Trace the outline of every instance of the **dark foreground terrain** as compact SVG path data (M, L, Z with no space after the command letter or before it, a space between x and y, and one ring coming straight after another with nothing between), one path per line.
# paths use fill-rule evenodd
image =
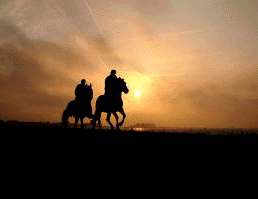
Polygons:
M1 142L8 147L17 148L27 147L38 148L52 149L59 148L93 147L116 146L143 146L167 148L189 148L193 149L202 147L206 148L235 147L243 147L258 146L258 134L255 130L243 131L240 130L228 132L218 131L214 133L213 130L205 129L205 131L188 130L184 131L180 130L176 130L164 132L146 131L123 130L119 131L103 130L98 129L94 130L88 129L79 129L70 128L64 129L57 125L47 125L38 123L40 124L26 125L1 125Z
M49 186L54 190L63 183L65 188L60 189L60 193L66 193L66 187L73 185L82 190L89 185L96 188L95 194L100 192L107 193L101 186L107 189L111 193L125 189L122 197L133 190L150 190L162 182L166 184L172 181L185 191L187 186L200 186L199 181L211 188L213 193L220 189L208 182L217 182L221 188L225 182L225 189L228 189L228 181L223 179L242 179L247 176L253 176L254 172L251 167L256 167L258 139L257 132L233 132L226 135L209 133L206 129L203 133L192 130L186 132L174 130L170 132L155 132L124 130L120 131L78 129L64 129L57 125L36 124L24 125L2 125L0 136L2 173L7 176L3 181L11 184L16 183L20 188L23 184L30 193L33 187L42 187L38 194L44 193ZM168 184L168 191L174 191L174 185ZM28 187L26 180L33 184ZM205 187L197 188L198 193ZM250 180L243 180L242 185ZM145 185L147 189L141 188Z
M193 130L184 131L174 130L170 132L155 132L124 130L120 131L102 130L76 129L72 128L64 129L57 125L36 124L30 125L22 125L1 125L0 142L2 151L1 155L1 159L7 169L10 167L12 172L17 171L26 175L23 171L33 169L33 172L39 173L51 171L52 173L59 172L62 176L66 176L67 171L71 173L81 171L76 175L80 176L83 172L85 176L101 173L107 173L112 176L115 171L122 175L132 172L136 172L140 173L144 171L150 174L154 172L160 173L164 167L170 168L175 166L178 168L172 171L176 174L177 169L194 173L193 168L204 170L223 168L231 170L235 168L239 169L244 164L246 169L250 167L257 158L258 139L257 132L253 131L241 131L218 134L214 134L206 129L204 132ZM96 172L91 172L91 168Z

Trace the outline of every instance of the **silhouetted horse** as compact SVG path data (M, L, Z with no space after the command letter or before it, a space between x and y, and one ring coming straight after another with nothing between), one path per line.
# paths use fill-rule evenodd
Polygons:
M104 95L99 96L96 102L95 111L95 116L93 120L92 121L92 126L94 129L96 125L96 121L98 121L99 127L101 127L101 114L102 112L106 112L107 113L107 117L106 120L109 124L112 130L114 127L110 120L111 113L115 116L116 122L116 128L119 129L119 126L122 126L124 122L126 115L124 112L123 108L122 93L123 91L126 95L129 91L128 87L127 89L126 82L125 83L124 79L118 78L116 88L113 88L117 91L114 93L116 93L113 99L106 99L108 98ZM120 112L123 116L123 118L121 122L118 121L118 116L116 112Z
M62 115L62 125L65 129L67 126L67 125L69 117L75 117L75 122L74 127L77 128L78 121L80 118L81 123L81 127L84 128L83 121L84 117L87 117L91 119L94 117L91 113L92 113L91 103L90 100L86 100L85 102L81 103L79 103L74 100L73 100L69 102L66 109L64 111Z

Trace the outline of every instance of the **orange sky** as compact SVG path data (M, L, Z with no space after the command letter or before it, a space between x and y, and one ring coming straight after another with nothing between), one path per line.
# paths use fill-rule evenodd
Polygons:
M73 99L75 86L84 78L93 85L94 93L92 104L94 110L96 98L104 92L104 81L112 68L117 69L117 75L124 78L130 90L129 94L123 95L125 111L127 115L125 126L137 122L154 123L159 126L178 127L253 127L258 128L258 38L258 2L254 0L239 1L235 0L200 0L196 1L188 0L100 0L96 1L88 0L2 0L0 6L0 118L6 120L15 119L25 121L60 121L61 115L68 102ZM135 91L139 91L139 96L134 95Z

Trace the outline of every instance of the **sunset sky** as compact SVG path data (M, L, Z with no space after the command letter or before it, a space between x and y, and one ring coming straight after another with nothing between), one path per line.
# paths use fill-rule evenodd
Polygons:
M9 120L34 121L48 121L53 122L60 121L62 113L69 101L74 99L74 89L83 77L88 83L92 83L94 95L92 106L94 111L97 97L104 93L104 82L111 69L117 69L117 76L124 78L130 91L127 95L123 93L124 107L127 116L125 125L130 125L137 122L154 123L158 126L175 127L215 127L258 128L258 0L252 0L111 0L0 0L0 119Z

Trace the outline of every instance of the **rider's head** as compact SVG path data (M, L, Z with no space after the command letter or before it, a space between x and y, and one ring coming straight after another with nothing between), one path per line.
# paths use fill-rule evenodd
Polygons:
M111 75L116 75L116 70L111 70L111 74L110 72Z
M81 84L85 85L86 81L87 80L83 79L81 80Z

